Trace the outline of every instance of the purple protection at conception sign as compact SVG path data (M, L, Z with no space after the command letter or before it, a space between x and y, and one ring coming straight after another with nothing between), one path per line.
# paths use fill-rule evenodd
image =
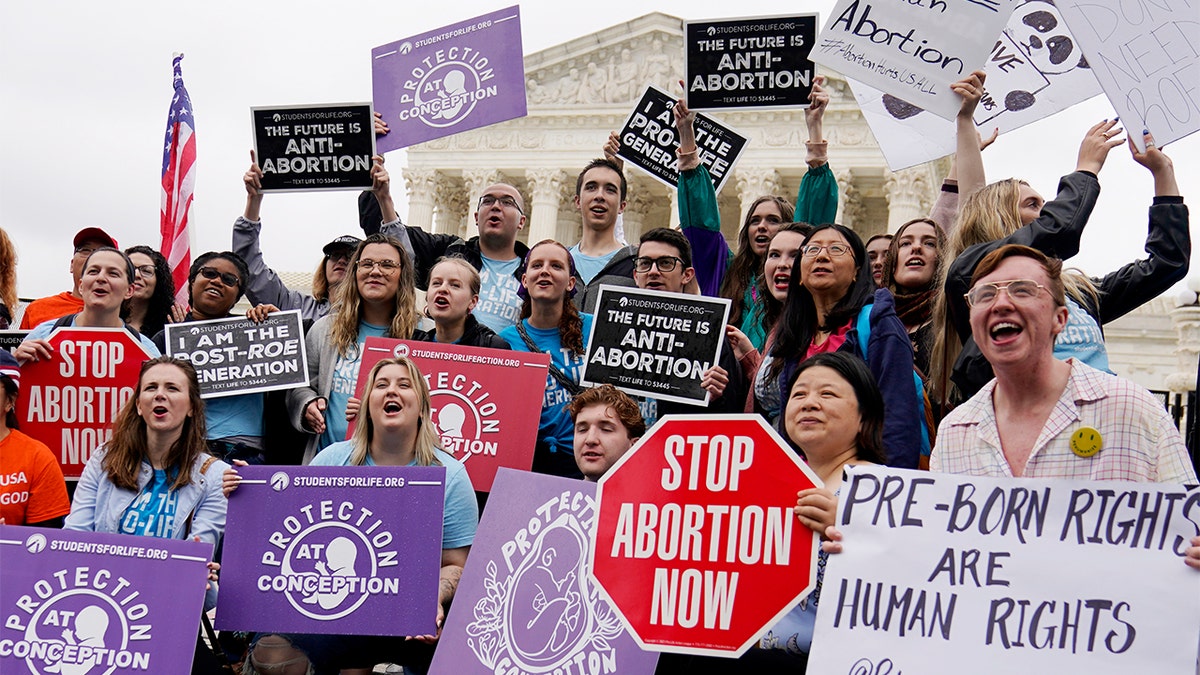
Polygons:
M243 480L230 496L222 568L222 599L216 622L219 629L328 634L377 635L424 635L436 633L437 588L441 557L445 467L345 467L249 466L237 468Z
M377 151L383 153L442 137L524 116L527 112L519 7L513 6L504 9L407 38L372 49L373 105L389 127L389 133L377 139Z
M431 672L476 675L496 673L620 673L624 675L648 675L654 672L659 654L642 650L624 628L616 613L589 580L588 565L592 526L596 514L595 483L500 468L433 661Z
M6 675L53 673L102 673L106 674L189 673L205 594L206 564L212 553L211 544L146 537L0 525L0 671Z

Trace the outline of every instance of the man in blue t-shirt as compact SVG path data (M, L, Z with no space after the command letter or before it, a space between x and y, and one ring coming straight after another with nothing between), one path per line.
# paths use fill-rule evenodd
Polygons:
M367 235L376 231L398 239L414 260L418 288L427 289L429 271L442 256L456 256L465 259L480 272L481 284L478 303L472 312L478 321L498 333L505 328L516 324L521 305L517 292L520 286L519 265L528 251L527 246L516 240L526 221L524 200L516 187L503 183L495 183L485 188L480 196L474 216L479 234L465 242L454 234L431 234L418 227L404 225L397 214L390 193L390 179L381 161L377 160L372 172L373 191L361 193L359 202L361 223Z

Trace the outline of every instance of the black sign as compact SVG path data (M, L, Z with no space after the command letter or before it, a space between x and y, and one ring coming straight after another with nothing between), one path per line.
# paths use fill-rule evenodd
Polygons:
M256 323L246 318L234 318L166 325L166 351L170 355L188 359L197 369L203 398L208 398L294 388L308 384L307 362L300 312L294 311L272 313L263 323Z
M18 330L4 330L0 332L0 349L5 349L11 352L15 350L26 337L30 331Z
M687 100L691 109L709 109L807 106L815 67L809 56L817 31L817 14L796 15L685 23L685 33Z
M619 155L672 188L677 187L679 175L677 155L678 140L672 110L675 100L662 90L649 86L621 130ZM732 168L749 140L745 136L703 114L697 114L693 125L701 161L707 169L713 181L715 191L719 192L732 172Z
M353 103L272 108L252 108L252 120L258 161L263 171L262 188L264 192L356 189L369 188L372 184L370 173L375 147L375 138L371 105L367 103Z
M606 285L601 287L587 349L585 368L582 378L585 385L611 384L631 394L690 404L708 404L709 393L701 387L702 374L717 362L730 307L729 299L672 293Z

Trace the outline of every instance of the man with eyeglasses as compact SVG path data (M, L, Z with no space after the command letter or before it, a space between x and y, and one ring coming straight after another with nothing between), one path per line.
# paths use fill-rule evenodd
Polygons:
M486 187L476 205L474 216L479 234L464 242L460 237L450 234L431 234L416 226L404 226L396 212L390 193L390 179L382 158L377 156L372 171L374 185L371 192L365 192L359 197L360 215L364 231L371 234L375 231L394 237L401 242L414 262L418 289L427 290L429 272L438 259L444 256L463 258L479 271L481 280L479 300L472 313L478 321L498 333L503 329L517 323L521 304L517 292L520 287L519 267L529 248L516 239L526 222L523 198L515 186L499 183ZM372 223L380 219L383 224L377 227Z
M667 228L656 228L643 233L636 251L633 277L638 288L670 293L683 293L685 286L695 277L690 244L681 232ZM702 406L647 398L640 400L639 406L647 425L652 425L659 417L669 414L690 414L711 413L734 414L743 412L748 391L742 369L726 339L722 338L721 348L718 363L709 368L702 376L702 385L710 394L709 404ZM723 328L715 325L712 330Z
M73 239L74 251L69 267L73 278L72 290L34 300L26 309L20 323L20 330L29 330L45 322L82 311L84 304L79 288L86 260L93 251L102 247L118 248L116 240L100 228L88 227L79 231Z
M1055 337L1066 328L1068 317L1061 262L1025 246L1006 245L985 256L976 268L970 292L966 294L973 338L996 373L994 379L943 419L930 462L930 470L970 475L1182 483L1196 483L1196 474L1179 432L1159 401L1137 384L1092 368L1073 358L1061 362L1053 354Z

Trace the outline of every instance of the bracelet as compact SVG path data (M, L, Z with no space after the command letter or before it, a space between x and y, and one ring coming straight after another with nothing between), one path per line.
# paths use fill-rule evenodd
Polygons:
M676 153L677 157L681 158L694 155L698 155L698 147L694 147L691 151L683 151L682 148L677 148Z

